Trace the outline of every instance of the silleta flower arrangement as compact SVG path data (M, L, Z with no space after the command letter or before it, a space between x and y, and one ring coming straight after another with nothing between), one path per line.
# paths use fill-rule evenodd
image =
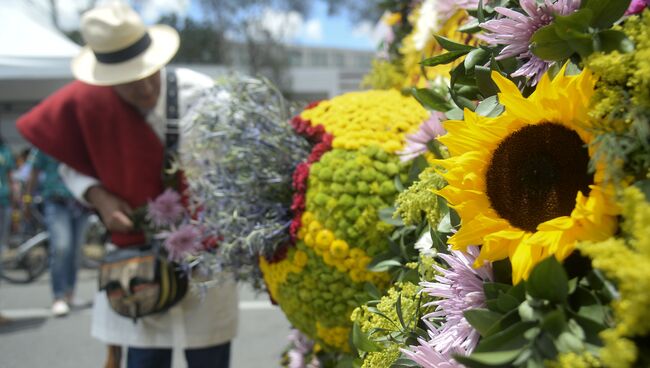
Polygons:
M420 312L405 311L399 297L386 295L393 303L393 312L369 304L366 310L394 321L392 313L397 315L399 334L390 331L385 322L369 322L351 339L356 349L351 366L376 367L645 367L650 365L650 325L644 315L650 308L650 202L650 12L647 1L571 0L483 1L423 1L398 17L389 12L384 19L408 19L414 33L425 23L437 34L443 28L420 19L445 14L453 3L463 22L451 36L432 35L438 47L420 60L421 71L445 65L449 68L448 85L443 90L435 75L425 76L428 84L412 79L410 92L428 109L445 115L440 119L444 133L436 126L423 127L416 143L425 142L428 167L421 172L419 180L397 197L395 216L405 223L394 230L404 232L410 226L426 228L411 245L421 254L408 260L395 256L396 269L408 270L410 264L435 256L434 277L419 275L419 294L432 300L420 304ZM394 53L389 60L396 65L405 65L406 53ZM386 2L387 10L400 9L401 1ZM422 315L419 325L406 323L411 315ZM416 34L408 34L400 40L404 44ZM398 71L410 79L406 68ZM402 354L394 353L396 341Z

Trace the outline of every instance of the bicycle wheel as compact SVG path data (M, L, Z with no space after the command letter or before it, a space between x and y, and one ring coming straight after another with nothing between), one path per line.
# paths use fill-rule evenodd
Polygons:
M45 232L41 232L32 237L15 249L7 250L2 257L2 265L0 269L0 277L12 283L20 284L24 284L32 282L42 275L48 269L48 245L49 235Z

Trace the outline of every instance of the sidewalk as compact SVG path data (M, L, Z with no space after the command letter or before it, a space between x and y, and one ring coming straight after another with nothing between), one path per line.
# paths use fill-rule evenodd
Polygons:
M105 346L89 337L91 309L78 310L63 318L53 318L50 314L50 295L49 278L45 276L34 283L27 285L13 285L3 281L0 285L0 311L7 317L14 318L18 321L8 326L0 327L0 367L5 368L93 368L102 366L106 352ZM279 367L279 356L286 345L289 325L281 311L276 307L270 305L265 295L256 296L247 288L241 287L240 292L240 316L238 337L233 343L231 368L272 368ZM91 300L96 288L96 271L82 270L79 275L78 296L83 299ZM186 367L181 357L174 357L174 368Z

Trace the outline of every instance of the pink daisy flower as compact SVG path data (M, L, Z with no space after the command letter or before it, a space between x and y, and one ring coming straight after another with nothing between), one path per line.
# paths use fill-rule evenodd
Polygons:
M185 211L185 210L181 202L181 196L175 191L171 189L167 189L153 201L149 201L147 209L147 216L150 221L152 221L155 226L160 227L169 226L178 222L181 218Z
M446 119L443 113L437 112L433 112L428 120L421 124L417 132L406 136L407 145L402 151L398 152L400 156L401 161L405 162L413 159L422 154L426 153L428 150L427 144L434 139L445 134L446 132L442 126L441 122Z
M520 5L526 14L502 7L494 8L504 18L492 20L481 24L482 28L491 32L480 37L493 46L500 45L507 45L496 59L500 60L515 56L524 63L511 77L523 76L531 79L533 85L537 84L541 77L553 63L539 58L530 51L531 38L537 30L552 23L556 15L568 15L579 9L581 0L546 0L539 6L536 0L520 0Z
M411 352L404 351L410 358L425 367L435 368L440 367L453 368L462 367L451 358L452 354L469 355L478 343L480 336L477 330L473 328L465 318L463 312L470 309L482 308L486 306L485 295L483 289L483 282L493 280L491 268L488 264L478 269L473 268L473 264L480 251L477 247L468 247L467 252L453 251L449 254L438 254L450 267L433 266L439 273L435 282L421 282L422 290L438 300L425 304L425 306L437 306L435 311L422 317L428 327L429 341L419 340L420 345L411 347ZM431 319L441 319L445 321L438 329L430 323Z
M163 246L167 249L169 255L169 259L178 262L182 260L189 255L193 254L203 248L203 245L201 241L201 234L197 227L190 224L186 224L174 231L161 234L165 238Z

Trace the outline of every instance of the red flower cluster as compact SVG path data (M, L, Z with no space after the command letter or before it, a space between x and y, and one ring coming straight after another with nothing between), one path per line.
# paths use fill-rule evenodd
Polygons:
M299 164L296 168L293 174L293 187L294 191L293 200L291 207L294 217L290 226L290 233L291 239L294 244L297 238L297 233L301 226L301 217L305 210L306 202L305 198L310 168L311 164L320 160L323 154L332 149L333 135L326 133L323 125L312 126L311 121L302 119L299 115L291 119L291 124L297 133L307 138L314 146L306 162ZM316 106L318 102L309 105L308 109Z

